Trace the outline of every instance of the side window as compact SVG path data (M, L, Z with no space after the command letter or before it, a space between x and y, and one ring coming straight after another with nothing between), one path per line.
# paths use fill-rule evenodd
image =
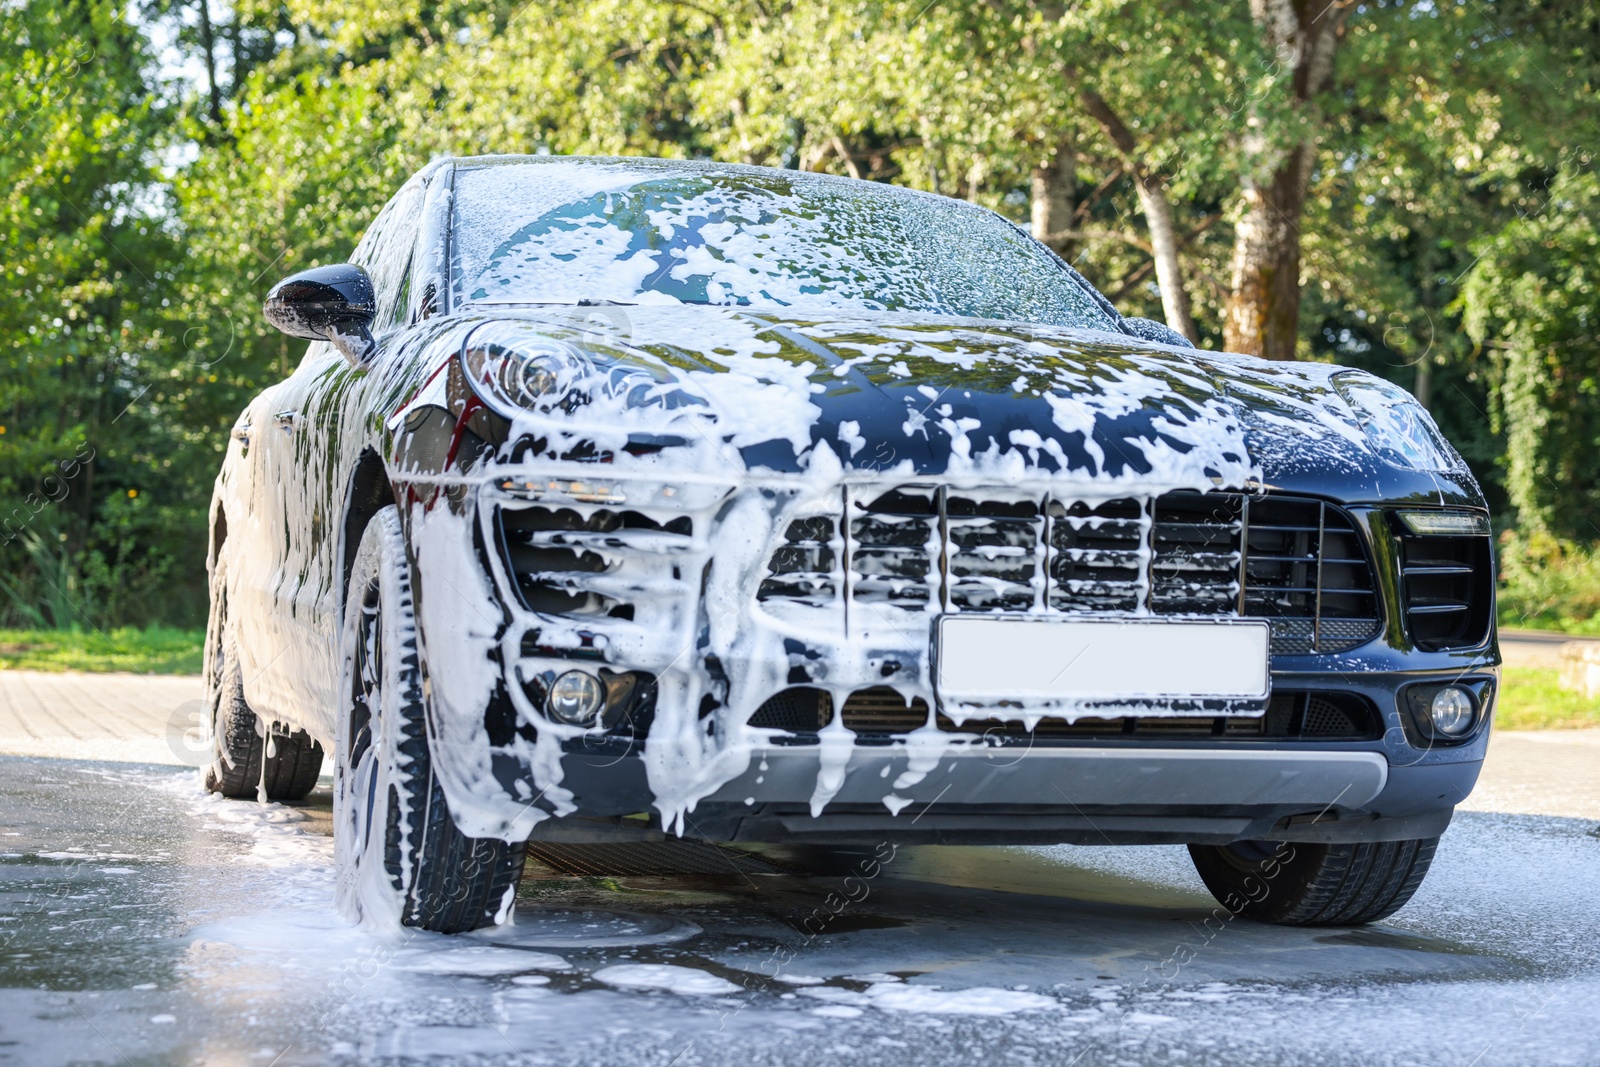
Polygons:
M376 294L375 334L380 336L406 324L409 299L410 264L426 185L420 178L413 178L385 206L363 236L351 258L351 262L366 269L372 280Z

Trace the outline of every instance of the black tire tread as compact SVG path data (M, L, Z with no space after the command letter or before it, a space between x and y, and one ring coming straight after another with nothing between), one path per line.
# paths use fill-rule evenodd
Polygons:
M212 682L214 757L205 779L206 789L231 799L255 799L263 788L268 801L293 801L302 799L315 788L323 757L323 749L305 730L287 731L277 722L263 732L256 714L244 699L238 656L228 626L224 571L226 557L219 555L213 579L213 600L209 631L207 676ZM266 750L269 738L274 752L268 757Z
M404 925L447 934L462 933L494 924L507 894L521 880L525 859L525 843L468 837L457 828L437 776L433 773L421 679L423 670L414 620L408 562L401 543L395 543L388 557L402 570L400 603L383 607L403 614L399 641L385 644L385 654L401 656L400 668L412 681L404 687L418 696L402 703L394 763L411 791L408 808L416 813L409 826L410 871L405 871L395 800L391 798L384 854L385 867L392 883L404 892L400 919ZM398 519L392 506L372 517L367 536L389 536L399 541ZM355 592L368 576L352 574L350 602L357 602Z
M1350 926L1375 922L1394 914L1410 900L1426 875L1436 851L1438 838L1388 842L1332 844L1291 843L1292 855L1279 861L1279 873L1269 878L1264 872L1272 861L1264 860L1252 867L1224 846L1189 845L1189 851L1201 879L1216 898L1228 907L1230 899L1244 902L1234 912L1265 922L1298 926ZM1269 889L1261 900L1252 900L1245 883L1253 877L1267 882Z
M437 779L430 775L430 794L423 822L423 851L407 898L403 923L443 933L461 933L494 923L508 888L515 886L521 879L525 858L524 843L508 844L497 839L478 839L467 837L456 828Z
M217 756L206 778L207 789L232 799L255 799L262 786L269 801L293 801L302 799L315 788L324 755L322 747L304 730L289 732L276 723L271 726L272 756L266 754L266 740L259 732L258 717L244 701L237 678L231 672L222 680L215 722Z

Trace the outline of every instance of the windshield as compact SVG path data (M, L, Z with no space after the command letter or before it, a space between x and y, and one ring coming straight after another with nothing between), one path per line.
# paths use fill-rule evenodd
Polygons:
M1056 258L998 216L963 202L888 186L795 172L688 162L556 159L462 168L456 176L452 253L456 300L475 303L682 303L800 310L907 311L1117 330L1115 319Z

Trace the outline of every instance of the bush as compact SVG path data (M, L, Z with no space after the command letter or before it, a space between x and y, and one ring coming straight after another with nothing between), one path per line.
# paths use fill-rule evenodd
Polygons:
M1500 538L1500 567L1499 620L1501 626L1557 630L1578 634L1600 634L1600 547L1580 546L1543 533L1520 533L1514 530L1505 532Z

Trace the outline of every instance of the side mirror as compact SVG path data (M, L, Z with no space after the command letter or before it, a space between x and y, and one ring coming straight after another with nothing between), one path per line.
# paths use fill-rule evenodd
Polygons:
M303 271L281 281L271 289L264 304L263 315L276 328L292 337L330 341L353 366L363 366L376 347L370 329L375 315L375 291L369 276L360 266L337 264Z
M1163 323L1150 319L1126 317L1122 320L1131 334L1145 340L1177 347L1193 348L1197 347L1182 334Z

